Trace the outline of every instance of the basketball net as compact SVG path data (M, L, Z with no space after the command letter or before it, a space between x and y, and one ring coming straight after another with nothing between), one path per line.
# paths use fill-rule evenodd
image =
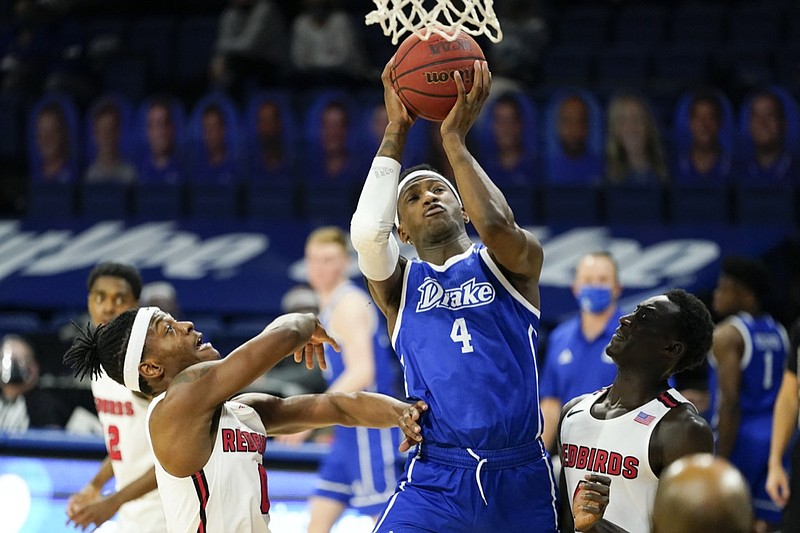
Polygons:
M493 9L494 0L436 0L436 4L429 12L423 5L424 0L373 0L377 8L366 15L365 21L367 25L379 23L384 34L392 37L392 43L396 45L403 34L407 32L413 33L423 40L427 40L434 33L440 35L449 41L455 40L460 32L464 31L474 36L485 34L491 42L497 43L504 37L498 20ZM454 1L463 4L463 9L454 5Z

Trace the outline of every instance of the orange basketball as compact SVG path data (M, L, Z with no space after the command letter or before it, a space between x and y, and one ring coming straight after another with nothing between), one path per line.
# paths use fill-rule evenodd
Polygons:
M411 114L433 121L440 121L445 118L457 100L457 89L453 76L456 69L460 72L467 91L471 89L473 82L474 60L485 60L483 52L475 40L462 31L454 41L449 41L437 34L432 34L426 42L412 34L401 43L395 55L391 73L393 85L401 100Z

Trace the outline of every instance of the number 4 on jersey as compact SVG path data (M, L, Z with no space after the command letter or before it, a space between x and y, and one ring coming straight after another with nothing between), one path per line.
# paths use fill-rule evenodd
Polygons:
M475 350L471 343L471 336L468 330L466 322L464 318L456 318L453 324L450 335L452 342L461 343L461 353L471 353Z

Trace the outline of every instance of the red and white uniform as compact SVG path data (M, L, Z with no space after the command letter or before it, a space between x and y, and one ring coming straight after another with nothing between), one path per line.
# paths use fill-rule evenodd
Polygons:
M269 533L269 502L267 490L267 474L261 461L266 445L266 431L258 414L249 406L233 401L224 402L211 456L202 469L190 476L178 478L170 474L156 460L156 473L161 499L166 516L168 532L173 533L223 532L228 533ZM147 417L149 421L153 408L164 398L165 393L156 397L151 403Z
M154 458L147 440L146 422L148 399L138 397L129 390L106 375L102 375L90 383L98 416L103 428L107 450L112 462L116 491L120 490L146 473L154 464ZM158 533L166 531L166 524L157 489L120 507L117 517L118 533L136 533L144 531Z
M673 408L689 401L674 389L670 389L644 405L616 418L604 420L595 419L590 412L591 407L607 394L607 388L587 396L566 413L561 426L562 466L565 474L567 493L571 498L576 494L579 482L588 474L593 473L605 475L611 478L609 503L604 514L605 519L632 533L650 531L651 515L658 479L650 467L649 446L652 434L659 421Z

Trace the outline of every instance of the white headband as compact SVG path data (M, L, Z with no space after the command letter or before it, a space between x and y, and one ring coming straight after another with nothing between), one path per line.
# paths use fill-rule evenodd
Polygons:
M463 203L460 196L455 187L450 181L442 175L434 171L430 170L421 169L412 172L405 176L402 181L398 184L397 195L398 202L400 194L406 185L411 181L421 177L427 177L437 179L443 182L450 189L457 199L459 203L463 206ZM395 213L395 225L399 226L399 218L397 213Z
M138 310L133 324L126 351L123 372L123 377L124 385L129 389L137 392L141 392L139 385L139 376L138 367L141 361L146 336L152 316L160 309L157 307L145 307Z

